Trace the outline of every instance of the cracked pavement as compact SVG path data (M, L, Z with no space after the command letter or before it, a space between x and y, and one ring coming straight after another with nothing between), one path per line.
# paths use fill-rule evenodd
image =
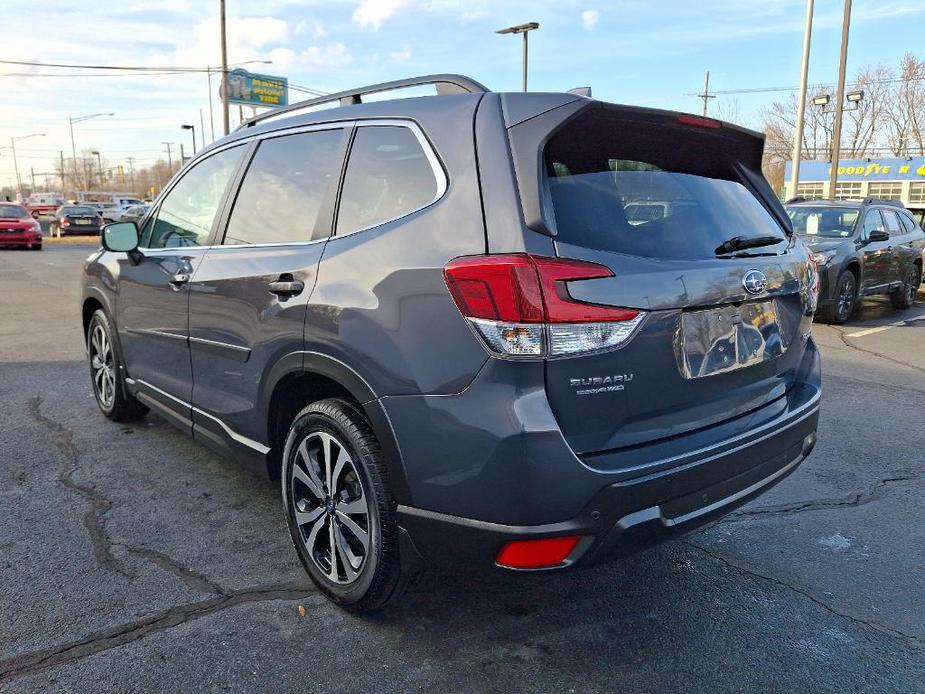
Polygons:
M925 320L858 337L851 333L925 313L925 293L907 314L892 312L886 300L869 299L849 325L814 329L824 357L825 394L817 449L798 471L763 497L703 530L608 566L560 575L486 576L427 574L401 604L364 619L343 613L317 596L291 549L275 486L217 457L154 416L129 426L108 422L95 408L84 356L77 307L79 268L91 247L49 246L41 253L0 253L0 290L6 298L0 317L0 627L0 692L234 691L678 691L925 692L925 494Z

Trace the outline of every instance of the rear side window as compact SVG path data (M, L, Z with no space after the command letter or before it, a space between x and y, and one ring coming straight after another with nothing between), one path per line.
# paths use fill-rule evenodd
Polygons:
M433 169L419 141L409 128L398 126L367 126L358 128L351 150L340 200L336 233L343 234L375 226L400 217L425 206L435 199L439 187Z
M705 144L704 135L693 129L627 121L598 113L577 118L551 138L544 152L547 192L554 212L558 242L638 256L679 259L715 258L717 248L731 237L777 237L783 242L787 240L786 232L740 178L739 162L715 144ZM782 247L774 245L749 250L753 253L780 251Z
M909 233L913 232L915 229L915 223L912 218L904 214L899 214L899 218L906 232Z
M311 239L326 193L336 183L340 173L342 129L301 133L268 139L261 142L248 168L233 208L223 244L259 244L307 241Z

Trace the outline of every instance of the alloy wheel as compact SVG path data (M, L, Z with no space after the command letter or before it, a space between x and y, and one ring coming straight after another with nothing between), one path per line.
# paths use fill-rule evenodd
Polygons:
M854 280L851 274L846 279L841 288L838 298L838 319L845 320L849 317L854 301Z
M368 503L354 462L346 446L335 437L325 432L314 432L307 435L300 443L291 467L290 486L290 505L305 550L314 564L330 581L341 584L351 584L358 578L366 560L370 547L370 513Z
M104 408L112 407L115 396L115 373L112 346L104 327L98 324L92 329L90 344L90 359L96 393Z

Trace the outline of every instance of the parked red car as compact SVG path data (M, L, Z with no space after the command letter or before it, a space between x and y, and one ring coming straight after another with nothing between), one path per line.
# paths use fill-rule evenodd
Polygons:
M26 208L18 204L6 203L0 203L0 248L9 247L24 247L35 250L42 250L42 232L40 223L32 218Z

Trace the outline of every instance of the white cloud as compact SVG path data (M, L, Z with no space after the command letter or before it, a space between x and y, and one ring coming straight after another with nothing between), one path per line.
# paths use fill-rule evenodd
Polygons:
M306 66L331 69L344 67L352 63L354 59L342 42L321 46L315 45L308 48L301 52L299 56L299 63Z
M324 26L319 22L312 20L304 19L299 21L293 33L297 36L310 35L314 41L326 36L327 32Z
M582 26L585 30L590 31L594 29L598 23L601 14L596 10L586 10L581 13Z
M398 12L411 4L412 0L363 0L354 12L352 16L353 21L362 27L372 26L374 30L378 31L383 22L395 15Z
M409 47L405 44L400 51L395 51L390 53L390 57L391 61L398 63L404 63L408 61L411 57L412 53Z

